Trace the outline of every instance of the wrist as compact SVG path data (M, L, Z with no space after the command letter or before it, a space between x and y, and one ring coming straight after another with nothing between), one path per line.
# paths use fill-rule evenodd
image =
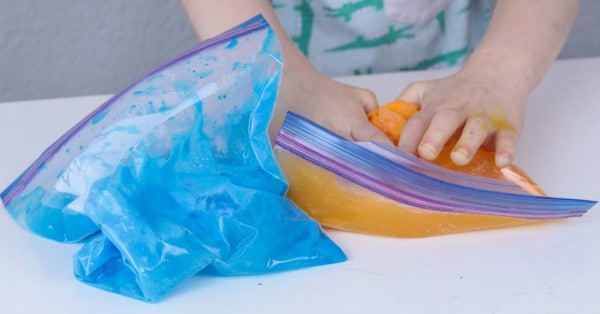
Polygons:
M537 85L542 76L527 62L510 52L510 49L496 49L492 50L478 49L467 60L460 73L489 83L498 89L504 90L512 94L513 97L517 97L523 99L527 99L532 91Z

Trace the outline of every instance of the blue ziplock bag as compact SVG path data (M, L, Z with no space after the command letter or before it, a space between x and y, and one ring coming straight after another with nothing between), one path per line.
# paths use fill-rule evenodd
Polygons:
M535 196L527 193L511 182L464 174L446 169L385 144L373 143L358 143L349 141L294 113L288 113L276 141L275 153L290 183L288 197L321 223L326 226L347 230L388 235L414 237L444 234L562 218L580 216L595 205L596 201Z
M230 275L256 274L345 261L345 255L322 231L319 225L284 197L287 183L275 160L267 134L268 125L272 117L282 68L280 47L272 30L260 15L210 40L147 75L100 106L56 141L16 180L0 194L3 204L19 225L49 239L65 242L85 242L84 246L74 257L74 273L79 280L102 289L151 302L155 302L181 282L200 272Z

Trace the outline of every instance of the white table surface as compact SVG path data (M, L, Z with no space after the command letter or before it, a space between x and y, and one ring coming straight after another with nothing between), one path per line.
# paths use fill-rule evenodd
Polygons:
M334 231L327 232L347 253L349 260L344 263L275 274L229 278L213 277L193 277L157 304L150 304L103 291L78 282L72 274L72 256L81 246L56 243L36 236L18 227L4 210L0 210L0 313L7 313L223 313L600 313L600 209L598 205L584 216L555 223L419 239L396 239ZM557 196L600 200L600 58L558 61L531 98L516 161L552 196ZM72 125L106 99L107 95L0 103L0 190L5 188L17 176L52 142ZM443 76L449 71L427 71L346 78L341 80L375 90L382 103L391 100L409 81Z

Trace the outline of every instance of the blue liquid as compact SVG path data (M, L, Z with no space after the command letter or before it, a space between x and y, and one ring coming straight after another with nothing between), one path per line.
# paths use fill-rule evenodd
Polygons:
M262 29L246 36L264 35L259 50L252 59L242 53L249 41L228 40L214 47L215 55L201 51L150 75L120 95L67 139L64 147L81 148L64 155L65 149L45 157L53 171L38 172L6 207L14 219L22 226L44 237L63 242L84 242L83 248L74 256L74 273L78 280L99 288L154 303L187 278L201 272L229 275L253 274L294 269L343 261L345 255L322 231L319 225L284 196L288 185L275 160L267 134L267 128L273 113L281 71L281 60L277 59L279 47L265 23ZM220 67L228 53L239 59ZM233 64L244 64L232 73ZM247 25L265 22L260 18Z

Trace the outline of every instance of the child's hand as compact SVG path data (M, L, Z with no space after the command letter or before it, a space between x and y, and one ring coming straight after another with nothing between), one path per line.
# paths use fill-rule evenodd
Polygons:
M275 138L274 134L279 128L285 113L289 110L304 116L344 137L356 141L374 141L391 143L389 139L377 128L368 121L367 113L378 108L377 99L371 91L340 83L320 74L307 64L295 70L291 66L284 70L276 110L274 121L271 126L271 139Z
M498 75L491 75L483 71L464 69L449 77L437 80L412 83L398 98L421 105L421 110L409 119L403 131L398 147L429 160L435 159L450 137L458 131L460 136L451 153L451 160L458 165L466 165L481 145L490 145L496 152L495 162L498 167L504 167L511 164L520 131L522 127L524 110L528 95L514 80L505 79Z

